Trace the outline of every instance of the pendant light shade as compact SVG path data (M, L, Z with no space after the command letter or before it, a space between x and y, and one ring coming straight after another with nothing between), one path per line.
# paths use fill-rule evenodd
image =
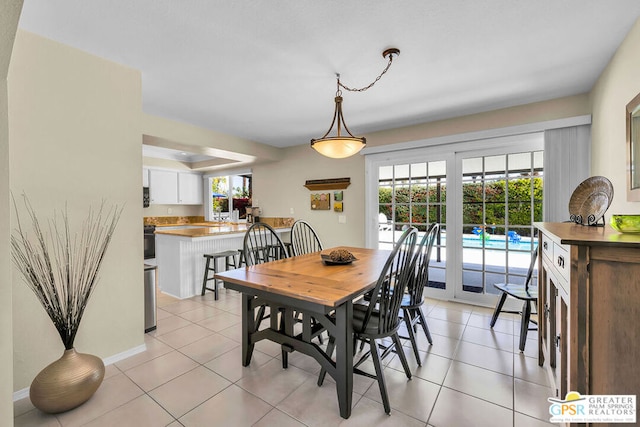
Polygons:
M384 58L388 58L388 63L386 67L382 72L372 83L365 87L357 89L348 87L344 85L340 82L340 74L337 75L337 89L335 99L335 109L333 119L328 131L321 138L315 139L311 139L311 147L319 153L327 157L334 158L345 158L356 154L366 146L366 137L355 137L349 130L344 120L342 109L342 96L341 88L354 92L362 92L367 90L373 86L387 71L391 66L393 59L393 55L399 55L400 51L396 48L390 48L385 50L382 54ZM335 125L336 128L334 136L328 136L333 130ZM342 135L343 128L347 135Z
M360 138L352 137L332 137L316 140L312 140L312 148L324 156L332 158L346 158L359 152L366 145L366 141L364 137Z
M357 137L353 136L347 127L342 114L342 102L343 98L340 95L340 90L338 90L335 100L335 108L333 120L329 129L323 137L311 140L311 147L324 156L332 158L345 158L355 154L365 147L367 140L363 137ZM336 136L329 136L335 125L337 125ZM343 137L342 132L343 126L348 135Z

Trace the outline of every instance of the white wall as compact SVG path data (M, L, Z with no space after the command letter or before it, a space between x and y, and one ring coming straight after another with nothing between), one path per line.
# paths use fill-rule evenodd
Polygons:
M229 166L236 167L242 165L262 161L273 161L281 158L281 150L277 148L231 135L225 134L212 130L155 116L144 114L142 120L142 127L145 143L152 145L163 146L170 148L177 148L176 144L185 144L185 150L202 154L206 154L226 159L230 162Z
M13 424L13 344L12 321L12 291L10 261L10 223L7 219L10 213L9 194L10 186L9 163L9 149L10 148L8 118L7 76L19 18L23 2L19 0L8 0L0 3L0 218L4 219L0 224L0 425L8 426Z
M640 214L640 204L636 202L627 202L626 195L627 166L626 161L626 131L625 112L626 104L634 98L640 91L640 79L638 71L640 67L640 20L638 20L630 31L612 59L599 78L591 92L590 99L592 106L592 175L604 175L612 181L614 188L614 199L606 215L607 222L611 214L630 213Z
M330 159L319 154L306 145L286 149L282 160L278 162L254 166L252 178L253 194L253 205L261 207L263 217L290 217L307 220L317 231L325 247L343 245L364 246L364 158L360 154L344 159ZM351 185L343 191L344 199L344 211L340 213L333 211L333 190L322 191L331 193L332 210L310 210L310 194L319 192L312 192L303 186L306 180L351 177ZM338 222L339 215L344 215L347 221L344 225ZM294 213L290 214L293 207Z
M590 114L588 94L582 94L495 110L459 117L377 132L366 135L368 146L376 146L459 134L490 129L496 129L500 128L580 116Z
M26 192L36 210L43 218L52 216L53 209L63 209L66 203L73 222L83 220L90 205L98 206L102 199L125 207L100 273L100 280L89 302L75 342L77 350L106 358L141 345L144 341L143 300L143 252L141 186L142 155L141 110L141 77L138 71L107 61L25 31L18 31L8 78L11 190L17 195ZM36 374L49 363L60 357L64 349L54 327L35 297L14 269L13 282L13 299L14 391L28 387Z
M148 208L144 208L142 213L144 217L158 217L169 216L173 217L177 216L181 217L192 216L204 216L204 210L203 205L171 205L151 204Z

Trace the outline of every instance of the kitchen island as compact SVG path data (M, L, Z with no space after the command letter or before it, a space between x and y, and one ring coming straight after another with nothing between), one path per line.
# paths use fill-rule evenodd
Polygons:
M178 228L172 227L158 227L155 232L156 262L158 267L157 284L160 291L180 299L188 298L201 293L205 263L204 254L230 250L241 250L245 233L251 224L241 223L197 223L183 226ZM288 241L292 218L264 218L265 222L272 226L283 241Z

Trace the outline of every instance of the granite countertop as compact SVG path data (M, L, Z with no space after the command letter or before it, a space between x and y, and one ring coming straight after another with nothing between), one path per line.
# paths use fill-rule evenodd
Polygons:
M198 222L194 222L186 223L179 222L173 223L168 223L156 224L156 230L161 230L165 227L196 227L194 226L203 227L213 227L223 225L229 225L235 223L227 222L203 221ZM244 223L237 223L239 224L245 224Z
M167 226L191 225L195 223L201 223L205 221L203 216L162 216L158 217L144 217L143 220L144 225Z
M244 233L253 224L239 223L217 223L205 222L203 223L195 223L187 224L191 227L178 229L164 230L160 227L156 228L155 234L178 236L185 237L201 237L231 234ZM288 224L271 225L275 229L287 229L292 226ZM202 225L202 227L193 228L198 225Z
M145 219L145 223L156 224L156 234L169 235L187 237L200 237L240 233L245 233L248 228L252 225L245 222L220 222L204 221L204 217L149 217ZM276 217L264 217L260 220L276 229L290 228L293 224L294 218ZM165 230L170 227L181 227L181 228Z
M164 230L160 227L156 228L156 234L169 235L187 237L201 237L218 235L240 233L244 233L248 228L246 224L241 224L230 223L222 225L208 226L203 223L203 227L195 228L187 228ZM191 226L201 224L188 224Z

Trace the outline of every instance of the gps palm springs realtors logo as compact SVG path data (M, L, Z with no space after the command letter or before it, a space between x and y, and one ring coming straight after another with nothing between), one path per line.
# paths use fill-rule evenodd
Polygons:
M589 395L581 396L578 392L570 391L566 395L564 400L552 398L547 398L550 403L549 412L551 416L550 422L557 423L636 423L636 395Z

